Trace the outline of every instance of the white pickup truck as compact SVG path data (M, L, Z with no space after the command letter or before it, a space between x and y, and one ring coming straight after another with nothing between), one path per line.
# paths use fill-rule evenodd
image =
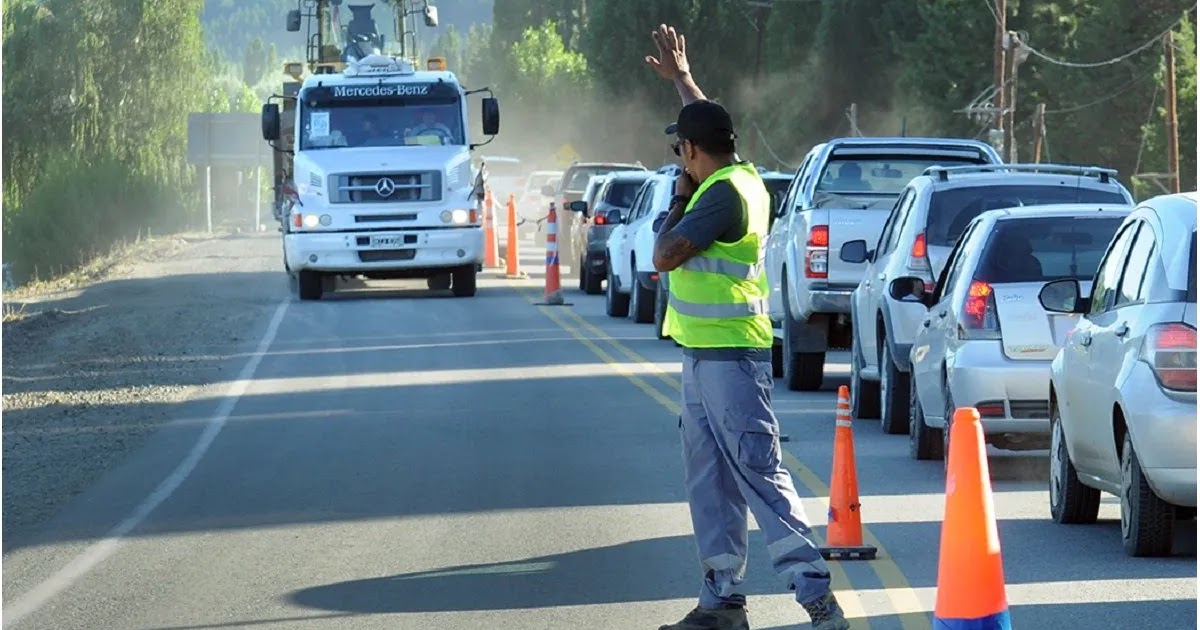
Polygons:
M813 147L799 167L777 211L767 242L765 262L771 288L768 303L776 337L776 376L782 377L790 390L811 391L821 388L827 349L849 347L851 340L851 295L863 276L866 264L841 261L837 255L843 243L860 239L874 243L906 183L932 166L954 166L1002 163L1000 156L989 144L967 139L899 137L865 138L837 138Z

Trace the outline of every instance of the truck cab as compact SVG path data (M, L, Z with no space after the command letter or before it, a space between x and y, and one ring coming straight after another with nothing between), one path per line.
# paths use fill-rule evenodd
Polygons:
M337 277L394 278L427 278L431 289L452 289L456 296L473 296L483 260L482 196L485 182L482 173L472 166L468 135L467 94L453 73L444 69L418 70L410 60L372 53L360 59L350 59L341 71L313 74L305 78L289 111L290 143L291 167L280 215L283 231L284 264L302 300L318 299L334 287ZM279 105L270 103L263 107L263 138L277 142L282 135ZM500 109L495 98L484 98L481 123L486 135L498 134Z

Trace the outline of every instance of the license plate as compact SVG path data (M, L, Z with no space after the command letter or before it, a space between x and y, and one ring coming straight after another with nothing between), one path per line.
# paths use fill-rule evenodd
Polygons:
M375 248L386 248L399 246L402 241L402 236L372 236L370 242L370 247Z

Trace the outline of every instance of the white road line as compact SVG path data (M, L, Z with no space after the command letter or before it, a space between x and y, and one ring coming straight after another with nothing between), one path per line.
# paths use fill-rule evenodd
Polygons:
M38 610L113 554L123 543L122 539L137 527L188 478L220 432L253 378L255 372L277 333L288 305L286 300L277 307L262 339L234 382L230 383L225 397L191 450L170 475L163 480L133 511L130 515L61 569L20 597L2 613L4 627L11 627Z

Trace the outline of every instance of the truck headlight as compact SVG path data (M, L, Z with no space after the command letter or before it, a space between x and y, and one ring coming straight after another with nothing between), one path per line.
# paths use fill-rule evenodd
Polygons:
M308 214L304 216L304 226L311 228L315 227L320 224L320 219L317 215L313 214Z
M465 225L473 222L473 213L464 209L455 209L453 210L446 210L441 213L440 217L443 222L447 224L461 225Z

